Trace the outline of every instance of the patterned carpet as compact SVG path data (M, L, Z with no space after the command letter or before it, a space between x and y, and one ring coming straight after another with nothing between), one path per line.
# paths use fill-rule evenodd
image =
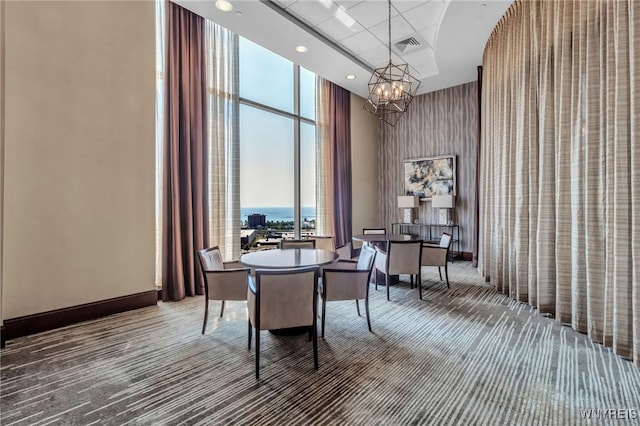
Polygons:
M425 270L425 300L421 302L405 281L391 288L392 302L385 301L384 287L370 293L373 334L368 332L365 318L357 316L354 302L328 303L325 340L319 339L320 370L314 371L311 345L305 336L279 336L261 332L261 381L255 382L253 352L247 351L247 328L245 306L243 302L228 302L224 318L218 320L219 302L215 302L206 335L200 335L204 300L200 297L146 308L10 341L1 352L1 425L92 424L118 425L231 424L280 425L371 425L456 424L503 425L640 424L640 369L580 334L534 312L532 308L496 293L467 262L455 262L450 269L451 290L437 280L437 269Z

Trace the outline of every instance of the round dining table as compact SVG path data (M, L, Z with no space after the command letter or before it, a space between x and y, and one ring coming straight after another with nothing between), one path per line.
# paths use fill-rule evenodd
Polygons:
M332 263L338 258L338 253L321 249L301 248L291 249L276 249L259 251L248 253L241 255L239 261L244 265L252 268L267 269L279 269L300 268L310 266L320 266Z

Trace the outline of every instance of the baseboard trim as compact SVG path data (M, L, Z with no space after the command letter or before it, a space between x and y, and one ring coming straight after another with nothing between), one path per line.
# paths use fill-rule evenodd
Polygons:
M473 253L469 252L459 252L453 254L453 259L456 260L472 261L473 257Z
M473 253L469 252L461 252L461 256L462 260L468 261L472 261L473 259Z
M31 315L5 320L2 330L2 342L4 347L5 340L11 339L58 328L89 320L157 304L158 298L157 289L144 292L115 298Z

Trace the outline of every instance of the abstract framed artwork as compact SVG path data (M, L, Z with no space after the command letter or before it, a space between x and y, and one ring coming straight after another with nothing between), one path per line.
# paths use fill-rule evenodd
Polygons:
M430 157L404 160L404 195L416 195L422 200L430 199L434 195L456 195L456 159L454 155L446 155L448 156Z

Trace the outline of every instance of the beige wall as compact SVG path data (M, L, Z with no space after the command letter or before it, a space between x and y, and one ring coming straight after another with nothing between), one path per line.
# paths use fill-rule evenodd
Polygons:
M363 109L364 99L351 93L351 133L352 155L352 228L354 234L360 234L363 227L375 227L380 225L379 212L378 166L379 136L379 122L377 118Z
M155 289L154 280L154 135L155 82L154 75L154 3L150 1L106 2L43 2L6 2L5 108L4 151L4 220L2 284L2 318L8 319Z

